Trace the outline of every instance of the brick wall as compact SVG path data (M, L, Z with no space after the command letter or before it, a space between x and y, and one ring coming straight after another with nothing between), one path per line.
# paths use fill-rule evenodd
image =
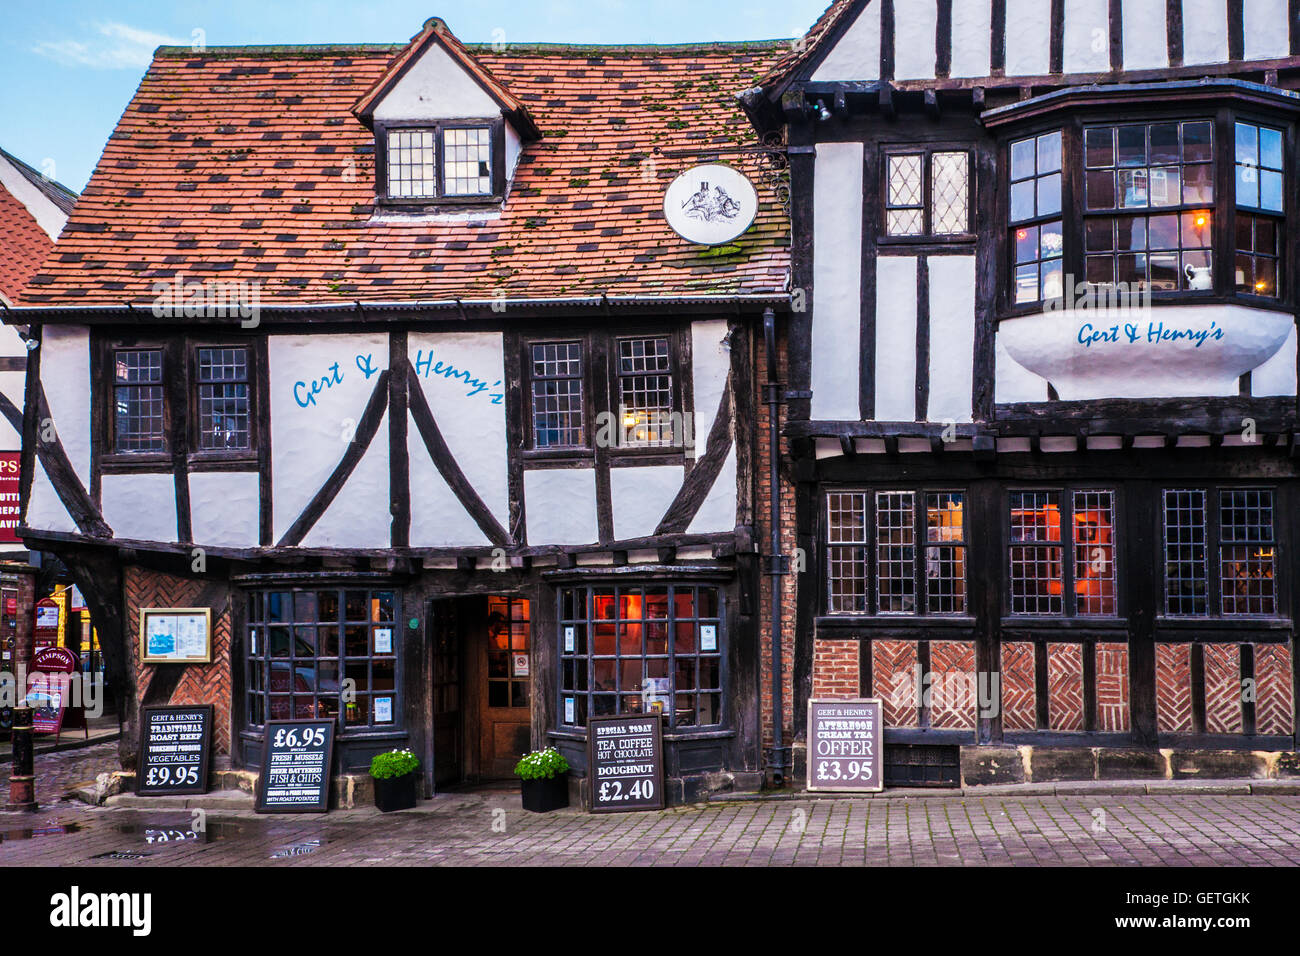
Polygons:
M151 705L173 704L178 705L211 704L214 709L213 745L215 754L229 754L232 736L231 719L231 649L232 621L228 587L224 583L179 577L133 566L124 568L125 618L131 658L135 666L139 703L144 704L160 666L141 663L139 659L139 613L141 607L212 607L212 660L211 664L160 665L164 667L184 667L179 681L164 700L148 700Z
M857 639L843 640L819 640L815 640L812 682L812 697L817 698L856 698L860 696L860 643Z

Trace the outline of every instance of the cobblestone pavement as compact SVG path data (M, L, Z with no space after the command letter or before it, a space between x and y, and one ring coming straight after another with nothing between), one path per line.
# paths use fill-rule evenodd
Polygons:
M249 812L208 812L205 834L191 833L191 811L89 808L69 801L50 802L50 795L111 766L113 744L37 758L44 800L39 814L0 814L0 865L235 865L290 866L319 865L675 865L901 865L905 866L1072 865L1274 866L1300 864L1300 796L1238 795L953 796L904 799L829 799L738 802L678 808L656 813L594 816L571 809L547 814L524 813L513 791L443 795L415 810L383 816L371 808L320 815L257 816ZM52 824L76 824L76 832L40 832Z

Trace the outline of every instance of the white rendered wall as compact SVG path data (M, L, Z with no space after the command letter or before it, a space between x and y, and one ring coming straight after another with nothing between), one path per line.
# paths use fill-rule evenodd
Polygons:
M113 530L114 537L143 541L174 542L178 540L176 514L175 484L173 475L169 472L165 474L117 474L103 475L101 479L102 512L104 519Z
M861 269L859 251L862 247L863 147L861 143L818 143L814 183L814 285L811 353L813 390L811 413L813 420L860 420L859 385L861 310Z
M408 339L408 358L447 446L470 484L503 528L509 524L507 438L506 434L503 343L500 332L455 332L447 333L411 333ZM413 528L417 512L430 509L412 475L411 495ZM412 421L407 427L412 441L424 445Z
M1167 22L1166 0L1124 0L1122 8L1122 37L1124 66L1126 70L1164 69L1168 67Z
M879 256L877 260L876 302L875 419L881 421L915 421L916 415L917 258L908 256Z
M380 121L444 118L497 117L501 109L472 76L438 44L434 41L374 109L374 119Z
M1184 63L1188 65L1226 62L1228 57L1227 5L1225 0L1183 0L1183 45Z
M525 470L524 486L527 527L527 541L530 546L545 545L578 545L595 543L599 539L596 508L595 468L553 468Z
M1008 76L1048 74L1050 67L1051 4L1045 0L1006 0L1006 56L1005 71Z
M879 70L881 46L880 27L880 4L872 0L865 6L834 48L830 51L814 72L812 78L815 82L843 80L874 80L879 78Z
M989 75L991 60L991 0L953 0L952 27L952 52L950 74L953 78L983 77Z
M1102 73L1110 69L1109 54L1109 0L1065 0L1064 9L1063 53L1063 67L1065 73Z
M1294 396L1297 392L1297 331L1292 327L1284 344L1275 355L1251 372L1251 394L1258 397L1281 396Z
M56 433L83 487L89 488L91 447L90 436L90 411L91 391L89 365L89 330L83 326L46 325L43 331L41 345L41 378Z
M381 549L391 547L391 529L388 426L389 416L385 412L374 439L346 482L328 507L301 542L303 548L350 548Z
M291 526L337 466L352 439L378 378L372 373L368 378L357 364L358 357L380 372L388 367L388 337L381 333L358 334L269 336L270 416L272 439L273 519L274 538L277 542ZM335 514L323 516L317 527L329 519L370 525L388 516L387 457L388 435L381 427L366 455L381 454L385 473L380 501L369 500L358 515L331 509ZM316 393L314 403L307 397L311 383L322 378L341 381ZM389 544L387 520L383 523L382 546ZM375 541L381 536L370 533L365 539ZM364 460L356 470L363 471Z
M610 470L614 539L621 540L648 537L652 535L683 484L684 470L681 466L650 466L646 467L617 467Z
M902 80L934 78L935 74L936 56L937 5L936 0L895 0L895 79Z
M0 155L0 185L24 205L40 227L52 240L57 240L67 219L67 215L6 158Z
M1246 60L1280 58L1289 56L1288 7L1287 0L1244 0L1244 37L1243 52Z
M24 524L34 529L71 533L79 533L80 531L66 509L49 479L39 459L34 459L35 464L34 473L28 500Z
M737 486L736 481L736 449L732 447L708 495L687 530L687 534L701 534L734 531L736 523Z
M190 472L189 486L192 537L196 545L238 548L253 548L259 546L259 476L257 472Z
M928 260L929 278L929 389L928 418L932 421L968 422L972 420L975 313L975 258L971 256L930 256Z

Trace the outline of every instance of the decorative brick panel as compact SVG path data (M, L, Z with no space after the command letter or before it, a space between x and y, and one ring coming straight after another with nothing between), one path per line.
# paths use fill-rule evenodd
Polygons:
M1189 732L1193 731L1190 663L1191 645L1186 643L1176 644L1156 643L1156 694L1157 728L1158 732Z
M813 672L813 698L848 699L860 697L860 642L856 640L819 640L815 640Z
M1049 728L1056 731L1082 731L1084 727L1083 686L1083 648L1081 644L1049 643L1048 648L1048 706Z
M1127 645L1120 643L1097 643L1095 651L1097 729L1102 732L1127 732L1130 728L1130 700L1128 654Z
M931 680L928 688L930 709L930 727L937 729L975 729L978 695L974 642L932 641L930 645L930 662Z
M1203 644L1203 648L1206 729L1207 733L1238 734L1243 733L1242 694L1240 663L1240 644Z
M1036 730L1035 648L1033 643L1027 642L1004 643L1001 648L1001 665L1002 725L1004 731Z
M913 728L918 727L917 672L917 643L912 641L874 640L872 644L872 660L873 696L882 699L882 710L886 727Z
M228 588L225 583L183 578L128 565L124 570L124 583L128 640L137 673L137 687L142 705L158 666L139 663L139 608L162 607L212 607L212 662L208 664L165 665L169 667L182 666L185 670L165 703L177 705L211 704L214 709L213 746L215 753L229 754L231 742L231 649L232 623Z
M1286 645L1272 644L1264 645L1258 643L1255 647L1256 715L1256 734L1282 734L1289 735L1293 733L1294 713L1292 649Z

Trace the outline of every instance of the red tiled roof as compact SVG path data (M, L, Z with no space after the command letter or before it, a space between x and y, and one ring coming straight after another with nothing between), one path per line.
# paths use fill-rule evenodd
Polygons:
M4 186L0 184L0 293L12 302L17 300L20 293L45 260L54 244L23 203L11 194Z
M753 144L756 136L734 99L777 61L781 44L733 44L680 47L512 47L503 52L469 50L526 107L544 137L525 146L505 210L453 222L374 215L373 135L351 111L365 92L378 84L404 46L210 49L199 55L182 48L161 48L121 119L54 252L26 290L22 304L99 305L152 302L152 285L183 272L188 279L259 280L262 303L600 295L661 296L783 292L788 264L788 222L763 159L750 154L721 157L745 170L759 190L760 211L754 227L730 247L714 249L688 244L669 229L662 216L662 193L673 177L696 160L652 155L655 149L700 151Z
M856 0L833 0L828 7L799 42L792 44L788 52L775 63L756 85L769 89L783 85L800 65L817 51L822 42L844 13L854 6Z

